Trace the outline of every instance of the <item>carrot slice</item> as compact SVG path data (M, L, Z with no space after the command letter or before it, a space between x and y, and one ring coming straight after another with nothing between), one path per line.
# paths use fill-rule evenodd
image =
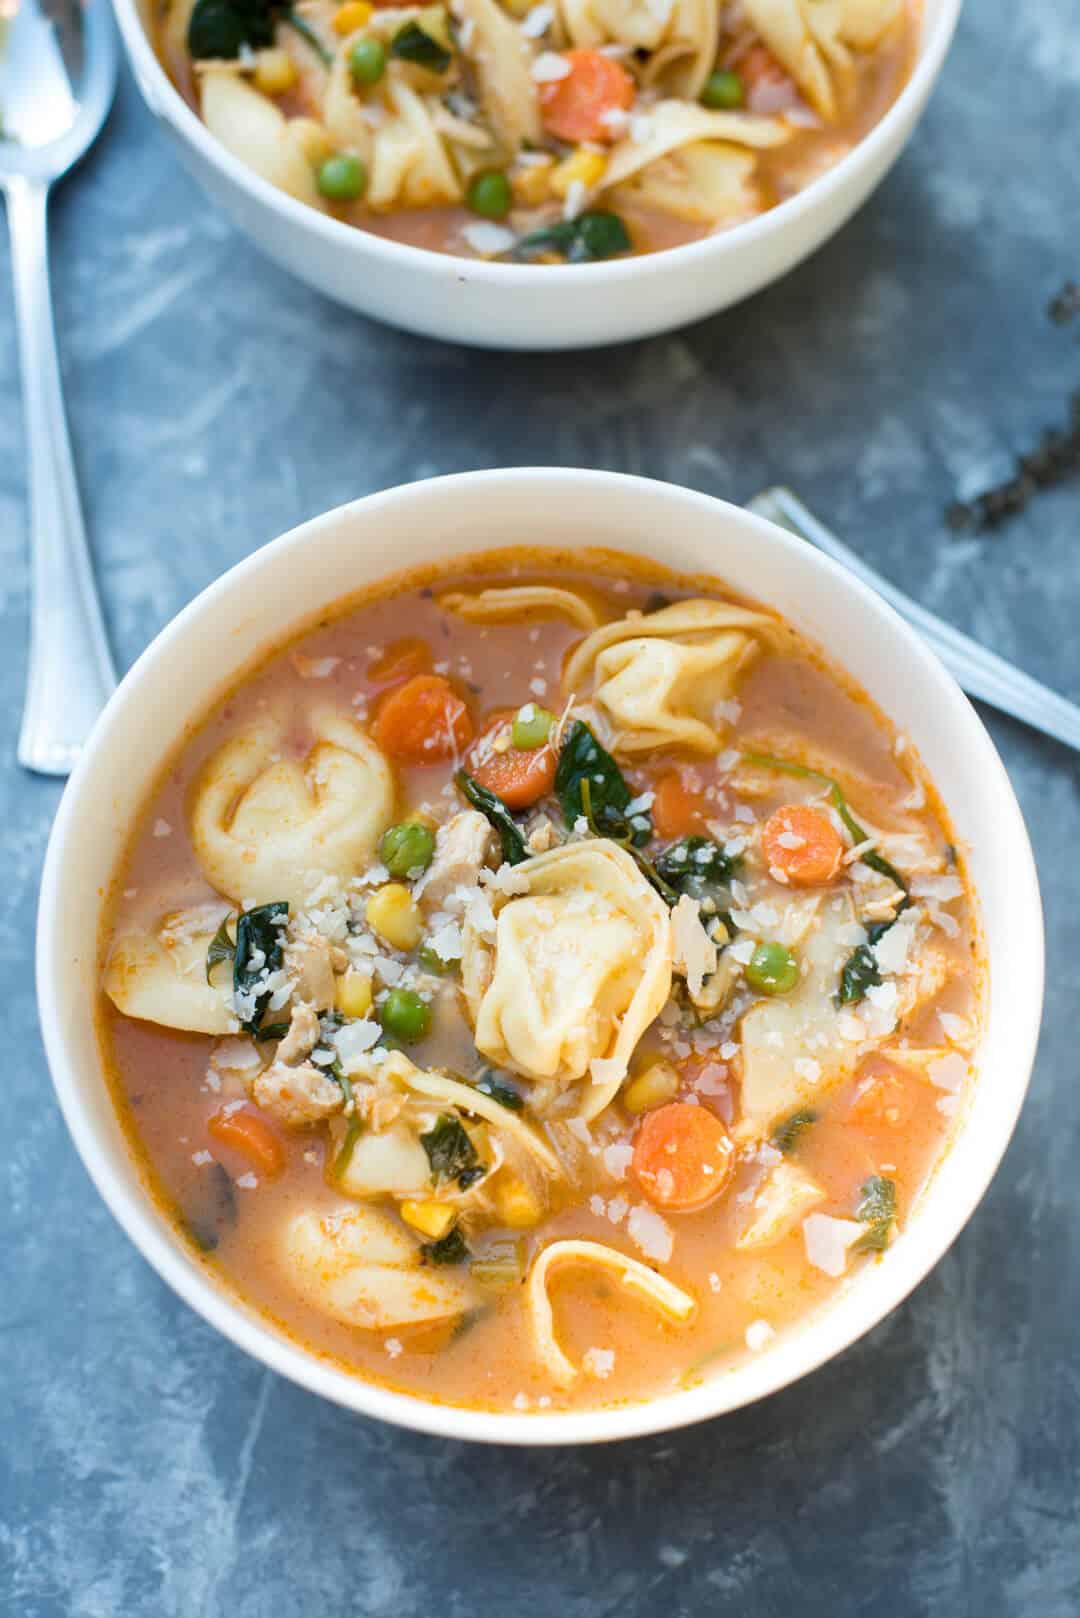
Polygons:
M660 778L654 789L652 817L655 834L662 838L678 838L702 833L705 829L706 800L686 787L677 771L670 771Z
M373 732L377 744L392 758L401 762L418 764L438 762L460 754L472 739L473 727L466 705L444 678L433 675L418 675L393 691L382 702L375 717Z
M366 669L367 678L371 683L385 687L401 684L417 675L430 672L432 660L431 650L427 643L416 637L405 637L388 645L378 657Z
M807 805L794 804L781 807L770 816L762 831L762 846L771 869L779 870L792 885L801 887L822 886L832 881L838 871L845 844L827 813Z
M580 48L563 52L563 59L569 70L563 77L543 83L540 90L541 117L546 130L565 142L611 141L619 135L609 114L630 109L635 95L635 82L619 63L595 49Z
M245 1108L232 1111L219 1111L208 1120L207 1129L212 1139L242 1155L267 1178L277 1177L286 1167L286 1151L281 1139L261 1114Z
M726 1189L734 1170L734 1146L722 1121L706 1107L688 1102L673 1102L644 1115L636 1135L632 1167L648 1199L659 1207L675 1210L689 1210L704 1206Z
M556 755L550 744L533 749L517 749L510 744L512 712L502 711L491 719L474 744L467 762L468 771L479 784L497 795L511 810L527 809L553 790L556 767Z

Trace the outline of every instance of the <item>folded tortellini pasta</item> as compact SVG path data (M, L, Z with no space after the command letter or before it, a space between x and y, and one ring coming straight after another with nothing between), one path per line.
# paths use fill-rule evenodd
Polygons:
M119 1010L128 1016L178 1030L213 1035L232 1033L240 1027L230 1004L229 985L222 987L209 984L206 977L207 948L224 913L220 907L200 907L192 911L167 913L153 931L123 933L112 949L104 976L104 990Z
M371 1206L363 1204L329 1214L305 1211L291 1217L280 1230L278 1264L292 1286L316 1309L349 1326L378 1330L452 1318L475 1305L476 1295L467 1275L459 1269L437 1269L422 1264L419 1244L400 1224Z
M720 706L731 699L738 678L765 642L780 634L778 623L767 615L709 600L687 600L644 616L639 614L606 625L586 637L573 651L564 670L565 691L581 695L591 685L591 700L612 727L614 749L625 754L645 752L668 745L680 745L706 754L719 751L724 724Z
M471 622L506 622L531 615L566 617L583 629L594 629L597 624L597 615L590 603L578 592L547 585L522 585L503 587L490 587L474 592L450 592L439 598L439 605Z
M305 149L301 120L288 120L273 102L257 90L229 64L215 64L200 75L200 105L203 122L227 150L264 179L307 205L325 212L325 203L318 190L314 170Z
M851 51L871 50L900 16L901 0L742 0L745 15L818 113L829 122L836 117L853 84L854 66Z
M450 8L460 35L463 30L468 39L483 116L508 154L540 143L543 137L537 84L531 74L532 54L520 28L495 0L450 0Z
M711 111L699 105L676 99L666 99L633 117L628 134L614 146L603 179L604 190L618 187L670 154L692 145L714 142L750 149L765 149L782 144L790 138L790 128L781 120L734 112Z
M756 160L749 152L729 143L714 141L693 142L650 163L614 190L610 198L617 208L649 208L695 224L729 225L760 210L761 195L755 180Z
M467 916L464 935L463 989L475 1027L475 1045L483 1055L529 1079L567 1085L584 1080L580 1112L587 1120L606 1108L622 1081L635 1045L668 998L672 974L672 936L668 910L625 851L608 840L596 839L552 849L514 867L511 894L491 892L496 918L494 939L481 933Z
M329 708L311 715L310 729L316 740L304 760L282 755L286 729L280 720L268 718L233 737L207 759L193 785L188 803L192 848L210 884L238 903L263 903L286 899L297 909L324 877L351 878L370 862L381 834L392 818L395 785L387 762L359 725Z

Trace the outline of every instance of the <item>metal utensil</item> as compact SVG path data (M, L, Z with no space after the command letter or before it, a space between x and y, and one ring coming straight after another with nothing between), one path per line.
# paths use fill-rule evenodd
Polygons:
M112 98L117 72L116 38L107 0L14 0L14 11L0 8L0 185L7 203L28 449L31 519L32 599L29 674L17 759L26 768L50 775L68 774L88 733L116 682L93 578L64 409L50 298L47 247L47 204L50 187L80 159L99 131Z
M791 491L779 485L763 492L747 503L749 509L816 545L885 599L923 636L966 692L1076 750L1080 750L1080 708L982 646L911 599L872 568L811 513Z

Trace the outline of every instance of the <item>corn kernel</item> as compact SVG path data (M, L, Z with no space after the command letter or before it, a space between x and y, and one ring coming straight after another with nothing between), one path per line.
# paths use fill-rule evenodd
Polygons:
M502 1223L513 1228L523 1229L536 1225L543 1216L543 1207L533 1190L526 1182L515 1176L503 1174L495 1183L494 1196L497 1214Z
M680 1086L680 1076L676 1068L669 1063L661 1061L653 1064L630 1081L622 1092L621 1098L628 1111L637 1115L662 1105L674 1099Z
M369 21L375 8L366 0L345 0L345 3L339 6L332 19L332 25L338 36L345 36L365 26Z
M393 947L405 951L413 949L422 937L423 925L419 909L407 887L399 883L390 883L381 888L368 899L365 912L368 925Z
M432 1200L405 1200L400 1205L400 1213L404 1222L430 1239L439 1240L448 1233L455 1220L455 1211L452 1205Z
M292 88L299 76L296 67L288 52L280 48L265 48L256 53L253 81L255 88L267 95L278 95Z
M312 118L298 117L288 120L288 131L290 136L309 163L317 167L333 154L335 148L327 132L322 125Z
M350 968L345 974L337 979L335 986L335 1002L337 1010L349 1018L365 1018L372 1007L373 999L371 981L368 976Z
M542 163L531 163L513 170L510 175L511 187L515 203L524 207L538 206L550 198L551 178L554 171L554 161L549 159Z
M602 178L607 166L607 160L602 154L578 148L571 156L556 167L550 178L551 189L558 197L566 198L574 184L580 183L586 191L594 189Z

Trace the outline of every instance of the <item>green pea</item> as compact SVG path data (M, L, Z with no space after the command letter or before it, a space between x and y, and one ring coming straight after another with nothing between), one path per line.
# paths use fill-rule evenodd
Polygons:
M491 219L502 219L509 213L512 201L511 187L505 175L497 171L485 171L474 176L469 184L466 195L467 206L475 213Z
M342 202L357 200L363 195L367 185L367 174L363 164L355 157L349 154L338 154L329 158L321 164L317 172L317 184L319 192L329 200Z
M745 970L746 981L757 992L770 995L783 994L791 991L800 981L799 963L793 953L781 944L775 942L759 943Z
M513 747L522 750L534 750L544 745L548 739L555 722L555 715L534 703L528 703L519 710L512 721L511 738Z
M355 85L364 87L373 85L379 81L385 72L387 59L385 47L377 39L363 38L354 43L349 55L349 68Z
M378 1019L385 1032L405 1042L411 1042L422 1039L429 1031L431 1019L430 1007L412 990L395 988L390 990L385 999L377 1009Z
M435 835L421 822L403 822L390 827L382 836L379 847L380 858L392 876L398 879L408 877L412 872L426 870L434 855Z
M728 70L715 70L707 79L700 96L701 103L706 107L713 110L730 110L740 107L743 103L745 94L743 82L738 73Z

